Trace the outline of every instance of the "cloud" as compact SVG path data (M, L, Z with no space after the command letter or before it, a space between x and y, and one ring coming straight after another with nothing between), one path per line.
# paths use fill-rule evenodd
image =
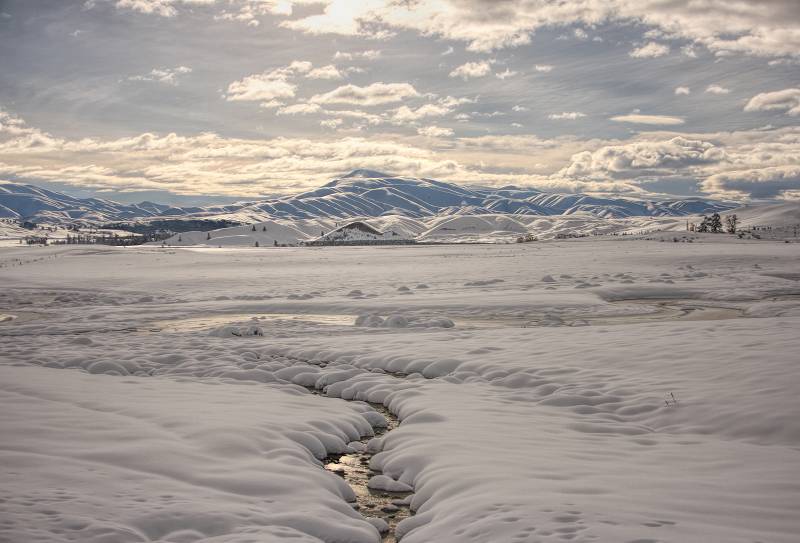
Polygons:
M286 106L279 109L275 114L282 115L303 115L312 114L320 112L322 108L316 104L299 103L292 105Z
M491 61L479 61L477 62L468 62L453 69L448 76L452 78L459 77L465 80L472 78L477 78L487 76L491 71Z
M229 84L226 95L226 100L231 101L260 101L267 104L274 103L278 105L280 99L294 98L297 86L281 78L277 79L271 78L269 74L260 74L246 77L241 80L235 81Z
M342 79L344 76L340 70L336 66L332 65L327 65L319 68L313 69L307 73L306 77L313 79L322 79L329 80Z
M730 93L730 90L717 84L710 84L705 90L705 92L713 94L722 95Z
M339 118L334 118L332 119L327 119L320 121L320 124L323 128L336 129L343 124L343 120Z
M657 115L648 115L636 113L630 113L632 114L610 117L612 121L638 124L655 125L679 125L685 123L682 118L673 116Z
M689 95L691 92L690 88L685 86L680 86L675 88L674 93L676 95Z
M511 109L515 112L522 112L529 111L529 108L525 106L519 105L514 105Z
M198 5L233 6L233 11L223 11L222 16L252 24L259 14L290 15L296 5L320 4L323 12L281 22L284 27L311 34L333 34L381 39L388 37L398 30L411 30L421 34L465 42L469 51L484 52L529 44L533 33L542 28L578 25L590 27L604 23L636 24L655 31L664 38L687 40L721 55L739 53L769 57L800 57L800 14L795 0L763 0L759 2L732 2L728 0L706 0L699 2L688 0L624 0L552 2L536 0L416 0L410 3L393 0L372 0L360 2L348 0L179 0L109 0L119 8L168 17ZM574 28L571 34L581 40L587 33L582 28Z
M189 135L145 133L121 138L66 138L53 136L4 110L0 110L0 175L28 182L47 181L103 190L164 190L179 194L224 194L251 198L263 193L289 193L316 186L342 172L358 168L393 171L463 183L532 185L546 190L635 193L646 197L650 186L667 187L674 179L682 188L693 181L710 196L740 199L797 197L796 172L800 165L800 126L693 134L679 133L659 127L653 132L637 132L622 140L582 139L572 135L546 139L532 134L505 134L457 137L437 124L417 126L413 123L442 118L420 112L466 100L446 96L419 108L407 107L413 119L408 121L423 137L375 132L369 138L343 137L339 130L386 123L403 107L378 114L360 110L325 110L318 104L297 104L277 110L296 108L291 114L302 114L301 108L324 117L324 130L317 130L313 138L233 138L211 133Z
M744 111L750 112L763 111L784 111L787 115L794 116L800 115L800 88L791 88L773 92L761 93L752 97L745 106Z
M573 155L571 163L560 172L563 176L581 178L616 178L635 179L643 176L672 175L688 167L722 161L725 152L708 141L689 139L682 137L675 137L669 140L652 142L646 141L615 145L604 146L592 152L586 151Z
M452 111L453 106L438 104L426 104L415 109L412 109L407 106L402 106L394 111L392 118L393 121L400 124L415 122L428 117L440 117L446 115Z
M547 117L552 120L575 120L579 118L586 117L586 114L579 112L561 112L563 113L551 114Z
M365 51L351 52L344 52L338 51L333 55L334 60L351 60L355 59L360 58L367 60L374 60L380 57L383 53L379 50L363 50Z
M518 72L516 71L512 71L508 68L503 72L499 72L494 75L501 80L505 80L507 78L512 77L518 74Z
M424 127L417 130L419 134L424 136L433 138L442 137L447 137L451 136L455 133L452 129L435 126L427 126L429 127Z
M538 64L534 65L534 70L538 72L548 73L552 71L554 67L554 66L551 65Z
M371 106L392 103L419 96L419 94L413 86L407 83L387 83L377 82L364 87L357 86L352 84L339 87L327 93L315 95L310 99L310 103L323 104L354 104L364 106Z
M782 197L800 198L800 166L779 166L752 170L732 171L715 174L703 181L703 188L708 192L722 195L735 196L744 196L759 199L770 199Z
M262 107L272 108L284 105L280 100L294 98L298 86L288 80L293 77L300 74L307 74L312 71L313 63L306 61L293 61L289 65L266 72L245 77L229 84L225 97L229 101L260 101Z
M655 42L650 42L629 52L629 56L635 58L655 58L667 55L670 51L669 46Z
M179 76L191 73L192 69L186 66L180 66L173 68L155 68L145 75L138 75L129 77L128 80L133 81L153 81L173 85L177 85Z

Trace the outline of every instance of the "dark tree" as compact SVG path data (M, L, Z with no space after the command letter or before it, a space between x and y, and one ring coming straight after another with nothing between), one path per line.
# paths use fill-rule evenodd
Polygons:
M709 226L710 220L707 216L703 216L703 218L699 225L697 229L698 232L705 233L709 231Z
M208 233L207 234L207 240L210 240L211 238L210 232Z
M256 247L260 247L259 243L257 240L254 245Z
M252 231L254 232L256 231L256 227L254 223L252 226Z
M718 213L714 213L709 220L709 228L712 233L719 233L723 230L721 218Z
M728 233L735 234L737 231L738 218L736 214L732 214L725 217L725 222Z

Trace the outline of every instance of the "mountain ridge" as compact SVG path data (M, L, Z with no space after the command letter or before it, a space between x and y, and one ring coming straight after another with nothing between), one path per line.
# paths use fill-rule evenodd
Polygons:
M736 206L723 202L698 198L678 198L645 201L621 197L613 198L576 194L547 193L536 189L511 186L500 187L466 186L431 179L391 175L372 170L358 169L336 178L317 188L277 198L204 206L183 207L146 201L136 204L123 204L100 198L78 198L29 184L0 182L0 217L41 223L66 224L78 221L94 224L125 221L148 221L156 219L228 219L246 223L275 219L297 220L318 218L339 219L401 215L413 218L440 216L497 214L510 215L569 215L585 213L604 218L620 218L636 216L681 216L725 211Z

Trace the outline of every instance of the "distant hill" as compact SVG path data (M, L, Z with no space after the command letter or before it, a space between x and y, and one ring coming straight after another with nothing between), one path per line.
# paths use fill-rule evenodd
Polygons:
M530 188L505 187L501 188L463 186L430 179L396 176L368 170L356 170L331 181L316 189L294 195L265 200L186 208L146 202L138 204L122 204L98 198L77 198L31 185L10 183L0 183L0 218L12 218L41 223L62 224L78 221L96 224L123 221L150 221L156 219L225 219L248 223L271 220L342 219L361 217L403 216L413 218L476 215L525 215L542 216L588 214L603 218L648 217L676 217L724 211L734 206L702 198L647 201L625 198L601 198L578 194L562 194L546 193Z

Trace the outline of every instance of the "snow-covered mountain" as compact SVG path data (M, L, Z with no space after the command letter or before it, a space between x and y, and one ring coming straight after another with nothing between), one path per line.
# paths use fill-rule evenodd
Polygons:
M355 170L316 189L293 195L266 200L238 202L233 204L186 208L174 207L146 202L130 205L94 198L82 199L30 185L8 183L0 185L0 217L22 219L45 223L65 223L78 220L95 223L136 219L146 221L158 218L226 219L247 223L271 220L344 219L359 217L403 216L413 218L458 215L523 215L546 216L582 213L605 218L682 216L723 211L733 207L724 203L699 199L645 201L626 198L601 198L578 194L552 194L528 188L506 187L501 188L469 187L423 178L395 176L368 170Z
M0 218L24 220L40 223L65 224L77 221L95 223L153 217L188 215L190 211L165 205L148 202L131 205L122 204L108 200L95 198L76 198L60 192L53 191L32 185L0 182ZM198 207L197 211L204 211Z

